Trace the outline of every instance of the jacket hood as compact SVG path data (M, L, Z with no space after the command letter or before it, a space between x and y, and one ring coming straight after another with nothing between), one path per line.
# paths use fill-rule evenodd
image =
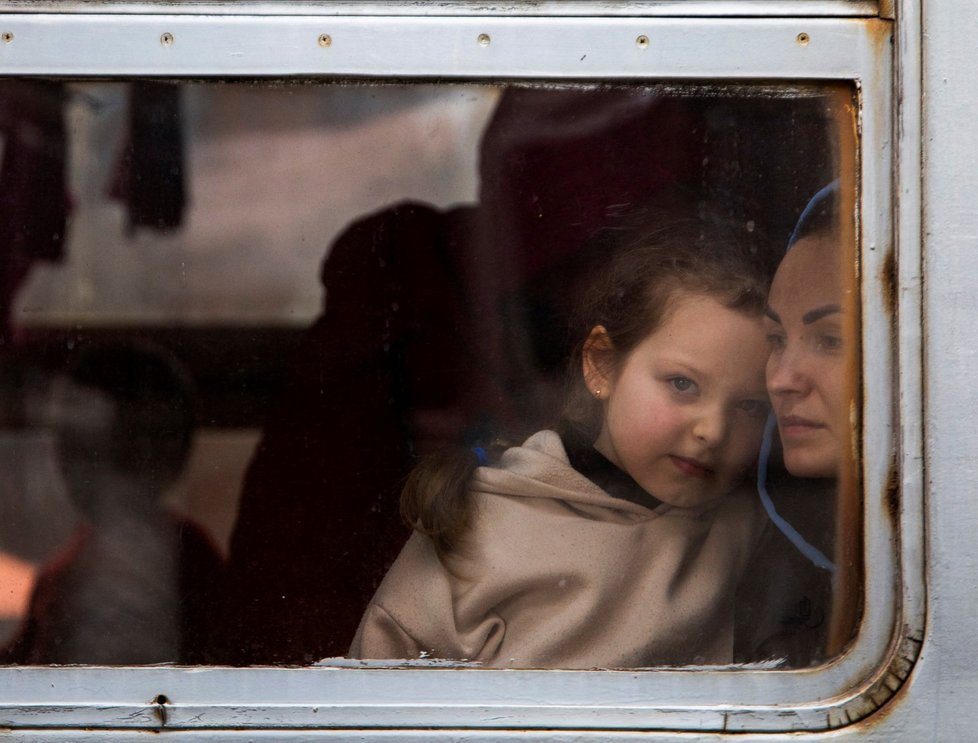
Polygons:
M510 497L545 498L563 501L585 510L594 518L596 508L603 512L612 509L624 520L649 518L677 508L696 515L715 506L719 498L689 505L665 503L654 509L611 496L582 474L572 469L559 434L550 429L534 433L522 446L509 448L501 457L498 467L478 467L474 474L470 490L483 494Z

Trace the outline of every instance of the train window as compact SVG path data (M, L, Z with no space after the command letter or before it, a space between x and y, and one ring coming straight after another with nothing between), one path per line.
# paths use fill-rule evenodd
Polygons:
M637 19L438 18L299 15L283 15L9 14L2 30L0 228L5 243L0 335L0 570L5 588L0 667L28 703L2 706L1 724L18 727L39 704L60 727L360 727L363 705L372 705L372 727L783 729L777 706L805 704L792 727L834 727L868 709L850 679L873 677L897 626L898 542L884 512L892 444L890 339L884 291L865 277L887 276L888 65L878 43L889 31L883 22ZM51 55L58 43L83 51L69 64ZM109 701L95 709L86 695L96 679ZM257 51L248 39L256 30L270 46ZM732 61L748 41L757 58Z

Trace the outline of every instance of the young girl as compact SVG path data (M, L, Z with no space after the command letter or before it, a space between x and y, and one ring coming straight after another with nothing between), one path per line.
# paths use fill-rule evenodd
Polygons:
M767 352L762 324L767 282L735 227L696 217L666 226L619 231L608 269L581 305L580 340L564 419L556 430L542 430L489 466L482 451L443 454L414 471L401 499L404 515L415 530L370 603L352 643L351 658L437 658L475 661L498 667L619 668L677 664L725 663L731 661L733 593L761 524L750 487L741 487L755 460L768 408L764 374Z

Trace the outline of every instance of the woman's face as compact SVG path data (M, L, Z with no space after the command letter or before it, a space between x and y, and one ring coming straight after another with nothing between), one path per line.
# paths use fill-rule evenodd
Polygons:
M785 466L791 474L803 477L838 477L843 451L849 440L845 371L846 347L840 255L834 240L818 236L800 239L787 254L778 269L772 284L767 310L766 331L771 351L766 370L767 386L777 420L783 446Z

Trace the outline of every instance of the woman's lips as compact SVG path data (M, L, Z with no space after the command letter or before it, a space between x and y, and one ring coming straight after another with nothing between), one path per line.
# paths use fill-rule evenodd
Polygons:
M713 469L701 461L691 458L683 457L675 455L670 455L670 458L675 466L683 473L689 476L704 479L710 477L713 473Z
M779 429L782 436L796 436L808 434L820 429L824 429L825 425L817 421L810 420L800 416L792 415L778 418Z

